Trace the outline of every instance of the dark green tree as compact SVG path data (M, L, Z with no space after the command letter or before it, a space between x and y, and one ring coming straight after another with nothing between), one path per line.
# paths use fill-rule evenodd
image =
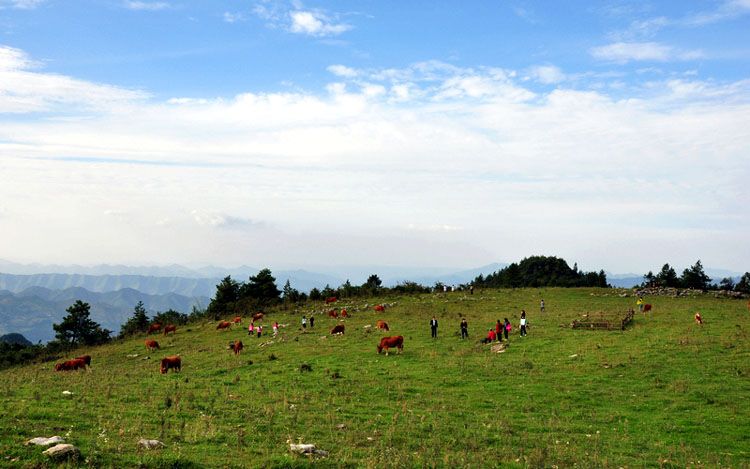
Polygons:
M309 299L312 301L317 301L323 298L322 297L320 290L316 288L314 288L310 291L309 295Z
M207 310L207 315L215 320L219 319L223 316L234 313L239 297L240 285L228 275L216 287L217 291L214 297L209 304Z
M240 286L239 295L243 308L251 308L262 309L280 302L281 293L276 286L276 279L274 278L270 269L264 268L255 275L250 277L248 282Z
M722 290L732 291L735 287L735 283L733 279L730 277L726 277L721 280L719 285L718 288Z
M679 287L680 283L675 270L667 263L665 263L661 270L657 275L655 279L658 286L674 288Z
M121 326L119 336L124 337L140 333L147 332L149 325L149 320L143 302L140 300L134 308L133 316L127 320L127 322Z
M684 269L680 282L682 287L700 290L709 290L711 278L706 275L700 260L698 260L694 265L687 269Z
M643 281L644 279L642 286L645 287L651 287L655 285L656 279L656 278L651 270L648 273L643 276Z
M361 289L365 295L369 295L371 296L375 295L379 292L381 288L382 282L378 275L373 274L368 277L366 282L361 286Z
M64 347L74 347L84 345L96 345L104 343L109 340L111 331L104 329L97 323L90 319L90 304L77 300L73 305L66 309L68 315L64 317L60 324L53 324L53 328L56 333L56 341Z
M745 272L735 286L735 291L743 293L750 294L750 272Z
M166 311L157 313L154 317L152 321L163 325L173 324L174 325L183 325L188 323L189 317L187 314L181 313L172 309Z
M292 287L288 278L282 290L282 298L285 304L292 304L300 302L300 292Z

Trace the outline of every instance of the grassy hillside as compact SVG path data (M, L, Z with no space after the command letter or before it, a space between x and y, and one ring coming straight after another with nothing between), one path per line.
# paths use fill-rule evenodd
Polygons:
M36 436L62 435L79 447L88 464L107 466L190 467L307 466L310 459L289 454L287 440L314 443L331 454L315 465L343 467L390 467L409 466L484 467L498 465L523 467L578 466L747 467L750 456L750 315L745 301L717 299L709 296L686 298L647 297L654 306L653 316L636 315L634 326L623 332L583 331L561 327L587 311L623 311L634 305L634 298L618 297L613 290L579 289L478 290L472 297L462 292L351 301L348 309L363 308L346 321L347 335L332 337L325 332L339 321L318 315L314 331L300 332L299 318L313 309L269 314L268 318L290 326L281 330L284 340L259 348L271 337L249 338L245 328L219 333L212 322L180 329L175 337L159 338L163 351L147 354L140 338L85 351L93 356L92 372L54 373L51 362L0 372L0 465L31 466L46 463L40 449L23 447L23 441ZM476 342L496 320L506 317L514 323L508 351L497 355ZM380 332L365 333L364 326L382 318L390 322L392 335L405 335L404 354L376 355ZM182 373L159 374L158 358L179 353L183 359ZM135 444L140 437L161 439L168 446L161 451L139 452ZM522 307L529 314L529 336L518 337L518 317ZM457 328L462 314L469 320L470 341L461 341ZM439 340L431 340L427 321L434 313L440 322ZM233 339L242 339L246 347L239 358L225 349ZM383 313L372 312L374 302L397 302ZM701 311L706 324L694 325L693 313ZM548 311L540 314L538 304L543 295ZM299 371L302 363L311 365L312 372Z

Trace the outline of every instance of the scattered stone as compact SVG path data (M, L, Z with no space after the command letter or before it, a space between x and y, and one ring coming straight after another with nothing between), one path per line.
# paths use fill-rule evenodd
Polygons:
M573 354L568 357L570 358L577 358L578 356L578 354Z
M329 452L317 449L314 444L298 444L290 443L290 450L295 453L309 455L328 456Z
M71 444L58 444L54 446L49 448L41 453L47 456L54 459L62 459L77 456L80 452L76 447Z
M62 394L66 396L69 396L73 394L71 391L65 390L61 392L63 393Z
M140 439L137 444L138 444L139 448L150 450L153 449L160 449L165 447L165 444L158 440L152 439Z
M30 440L25 443L25 445L30 445L47 446L59 444L64 443L64 439L59 436L48 437L50 438L41 437L37 437Z
M505 352L507 347L507 343L506 342L503 342L492 345L491 350L492 352L497 353L503 353Z
M347 428L345 424L341 423L342 424L337 424L336 427L339 430L345 430Z
M139 354L137 353L133 354L131 354L125 355L129 358L135 358L139 356Z

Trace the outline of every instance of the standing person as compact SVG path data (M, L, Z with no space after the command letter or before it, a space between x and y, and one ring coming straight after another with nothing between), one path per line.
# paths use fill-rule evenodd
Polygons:
M262 325L258 325L257 328L257 338L260 338L262 333Z
M504 329L504 335L507 342L509 339L509 334L511 330L512 326L507 317L505 318L504 319L505 326Z
M462 318L460 325L461 334L461 338L464 339L468 338L468 324L465 318Z
M275 337L278 333L278 323L276 320L273 325L273 336Z
M496 336L498 341L502 343L502 337L503 331L505 327L504 326L499 319L496 321L495 330Z
M303 314L301 322L303 330L306 330L307 324L307 320L305 316Z
M431 332L431 337L433 338L437 338L438 321L437 320L435 316L433 316L430 322Z
M525 310L522 310L521 316L520 319L520 335L523 337L527 335L526 327L527 323Z
M311 330L314 326L314 316L311 315L311 316L309 320Z
M636 302L637 305L639 309L639 312L643 313L644 303L643 298L640 296L639 296Z
M545 311L545 302L543 298L542 298L540 302L540 310L543 314Z
M253 322L251 322L248 327L248 335L253 335L254 331L254 326Z
M469 290L470 291L470 295L473 295L474 291L474 286L472 285L470 285Z

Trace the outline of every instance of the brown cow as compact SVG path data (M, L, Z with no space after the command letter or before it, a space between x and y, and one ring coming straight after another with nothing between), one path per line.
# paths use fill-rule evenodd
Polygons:
M240 341L235 341L232 346L232 350L233 350L235 355L239 355L241 351L244 347L243 343Z
M343 324L338 324L331 330L331 334L333 335L340 334L344 334L345 330L345 325Z
M695 320L697 324L703 324L702 318L700 313L696 313L695 316Z
M338 316L337 310L333 309L328 312L329 317L333 318L337 318Z
M158 323L150 324L147 334L156 333L158 333L161 329L162 325Z
M242 319L240 316L238 316L234 318L232 322L236 324L237 324L241 323Z
M264 317L264 313L260 312L253 314L252 319L253 322L257 320L258 321L262 320Z
M162 374L166 374L169 369L173 369L178 373L181 369L181 357L174 355L176 356L170 356L166 357L161 360L161 365L160 370Z
M389 331L389 327L387 323L386 322L382 320L378 320L376 324L376 326L377 328L382 330Z
M154 350L160 349L160 347L157 341L149 339L148 339L146 340L145 341L145 346L149 351Z
M350 317L346 309L342 309L340 315L342 317L346 318Z
M382 350L386 350L386 355L388 355L388 349L395 347L398 349L398 353L401 353L403 350L403 336L392 336L388 337L383 337L380 343L377 347L378 355Z
M85 361L81 359L72 359L74 360L69 360L55 365L55 371L69 371L81 369L85 369L86 365Z
M222 321L220 322L219 322L216 328L217 330L224 329L230 329L232 324L231 322L226 321Z
M83 360L86 366L90 366L91 364L91 356L89 355L84 355L74 358L77 360Z
M382 312L386 310L385 309L384 305L376 305L374 308L374 310L378 312Z
M652 310L652 305L650 304L644 304L643 312L645 313Z
M329 297L325 299L325 304L329 304L334 303L337 301L338 301L336 297Z
M164 327L164 335L166 336L169 332L176 333L176 325L171 324Z

